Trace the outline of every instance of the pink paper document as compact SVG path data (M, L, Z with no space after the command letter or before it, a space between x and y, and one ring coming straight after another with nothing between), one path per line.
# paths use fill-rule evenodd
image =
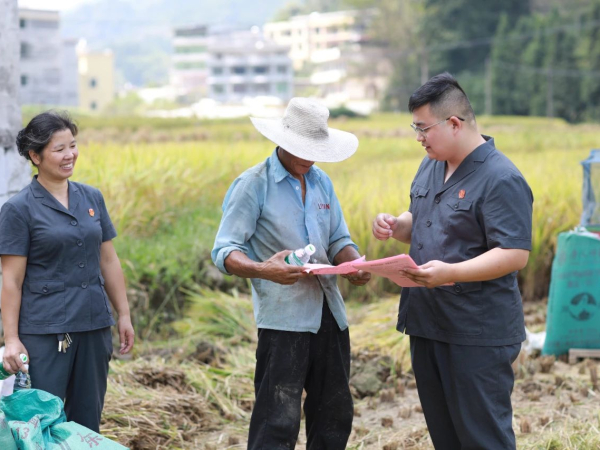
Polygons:
M337 266L324 265L320 264L305 264L307 272L319 275L324 274L348 274L359 270L363 270L389 279L401 287L422 287L399 273L406 268L417 268L416 264L410 256L405 254L395 256L372 261L365 261L364 257L354 261L344 263Z

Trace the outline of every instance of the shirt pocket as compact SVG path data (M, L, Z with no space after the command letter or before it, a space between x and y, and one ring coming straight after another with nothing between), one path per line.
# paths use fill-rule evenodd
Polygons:
M425 187L418 184L414 184L411 189L410 195L412 204L411 209L413 214L417 212L416 209L420 207L425 199L428 195L430 189Z
M64 323L66 319L65 290L64 282L60 281L41 281L29 283L30 296L23 296L24 319L31 324L42 325L59 324Z
M440 286L436 288L442 291L439 295L435 295L435 299L434 310L436 314L436 322L439 330L447 334L458 336L476 336L482 334L481 318L482 308L480 294L482 287L482 282L467 282L463 283L456 283L450 286Z
M105 289L105 280L101 274L99 275L100 287L102 292L105 305L108 314L112 317L112 312L107 293Z

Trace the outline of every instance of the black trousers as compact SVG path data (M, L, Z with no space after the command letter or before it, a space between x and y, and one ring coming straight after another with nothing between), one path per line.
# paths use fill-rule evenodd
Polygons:
M345 450L352 426L353 414L353 403L349 387L350 363L350 346L348 329L341 332L324 299L321 326L317 334L306 332L292 332L264 329L259 330L255 379L255 391L256 401L251 417L248 450L273 450L294 449L300 429L302 391L306 390L307 396L304 404L307 438L307 450Z
M457 345L411 336L410 340L412 363L419 396L431 438L436 450L516 449L516 441L512 426L512 407L510 398L514 384L514 375L511 365L520 352L521 344L503 346L471 346Z
M32 388L43 390L57 396L65 401L65 411L68 421L74 421L98 433L107 385L108 370L113 348L110 327L101 329L87 332L69 333L72 339L72 344L65 353L58 353L58 340L56 334L43 335L21 334L20 339L30 355L30 366L29 371L31 378Z

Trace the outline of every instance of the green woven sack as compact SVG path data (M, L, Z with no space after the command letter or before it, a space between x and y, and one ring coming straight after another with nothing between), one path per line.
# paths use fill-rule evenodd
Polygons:
M17 391L11 395L3 398L0 402L0 449L5 450L87 450L91 448L99 450L126 450L126 447L112 441L74 422L66 422L63 403L61 399L45 391L34 389L26 389Z
M558 237L558 242L556 254L553 262L547 312L547 331L542 354L550 354L557 355L566 354L570 348L578 348L591 349L600 348L600 238L593 233L575 231L562 233Z

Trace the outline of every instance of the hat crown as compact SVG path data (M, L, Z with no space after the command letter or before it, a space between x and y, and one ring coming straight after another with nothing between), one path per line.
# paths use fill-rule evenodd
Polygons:
M309 137L313 139L327 139L329 136L329 129L327 123L329 116L329 110L317 101L312 99L302 98L293 98L290 101L282 119L282 122L286 130L290 131L302 136Z

